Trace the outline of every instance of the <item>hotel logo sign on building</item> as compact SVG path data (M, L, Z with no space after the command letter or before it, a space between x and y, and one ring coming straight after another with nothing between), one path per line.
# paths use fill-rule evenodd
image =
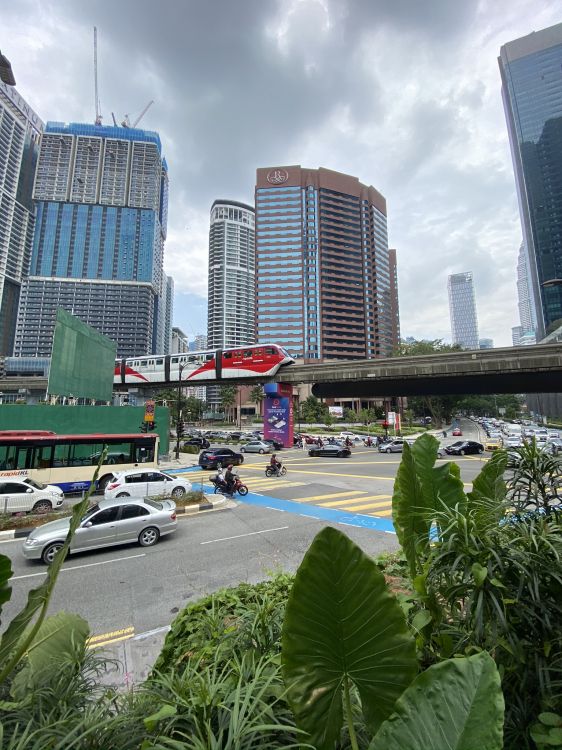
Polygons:
M289 179L289 175L287 171L283 169L276 169L269 171L266 178L269 183L275 185L284 183Z

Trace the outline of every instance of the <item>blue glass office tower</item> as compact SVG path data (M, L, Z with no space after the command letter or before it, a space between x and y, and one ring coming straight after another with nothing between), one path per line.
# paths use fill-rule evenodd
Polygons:
M562 23L505 44L500 51L499 64L502 80L502 93L508 128L515 173L524 242L531 282L529 290L536 313L537 332L539 340L554 322L562 320Z
M42 137L33 195L38 210L28 279L23 283L14 350L17 356L48 356L51 351L56 309L61 306L115 341L119 357L169 352L171 337L171 281L163 274L163 253L166 234L168 187L167 167L161 153L161 143L157 133L131 128L49 122Z

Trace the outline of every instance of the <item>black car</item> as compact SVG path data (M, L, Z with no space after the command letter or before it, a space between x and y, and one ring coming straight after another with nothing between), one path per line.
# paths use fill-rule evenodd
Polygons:
M200 437L192 437L187 439L182 443L185 445L189 445L196 446L202 449L206 449L210 447L210 443L206 438Z
M308 452L308 456L321 457L349 457L351 453L350 449L343 445L339 444L334 444L332 445L325 445L321 447L316 446L311 448Z
M450 445L445 447L445 452L449 455L460 455L462 456L472 454L482 454L484 451L484 446L476 441L464 440L462 441L458 441Z
M244 461L244 456L240 453L236 452L229 448L221 448L223 447L205 450L200 453L198 462L202 469L217 469L219 466L224 467L230 464L235 465L241 465Z
M273 449L278 451L283 449L284 446L283 443L278 440L274 439L263 439L262 437L263 442L267 443L271 445Z

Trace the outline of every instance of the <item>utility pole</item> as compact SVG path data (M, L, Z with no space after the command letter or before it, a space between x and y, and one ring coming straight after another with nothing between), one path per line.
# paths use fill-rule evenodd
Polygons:
M181 432L180 428L181 414L181 402L182 380L183 371L187 364L185 361L179 368L177 398L176 421L176 447L175 454L176 460L179 460L180 448L180 442Z

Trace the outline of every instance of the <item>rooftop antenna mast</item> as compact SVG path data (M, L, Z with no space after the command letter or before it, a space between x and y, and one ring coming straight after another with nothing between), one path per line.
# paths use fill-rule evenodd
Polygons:
M100 109L99 95L98 88L98 76L97 53L97 27L94 27L94 73L95 95L95 125L100 126L102 125L102 117Z

